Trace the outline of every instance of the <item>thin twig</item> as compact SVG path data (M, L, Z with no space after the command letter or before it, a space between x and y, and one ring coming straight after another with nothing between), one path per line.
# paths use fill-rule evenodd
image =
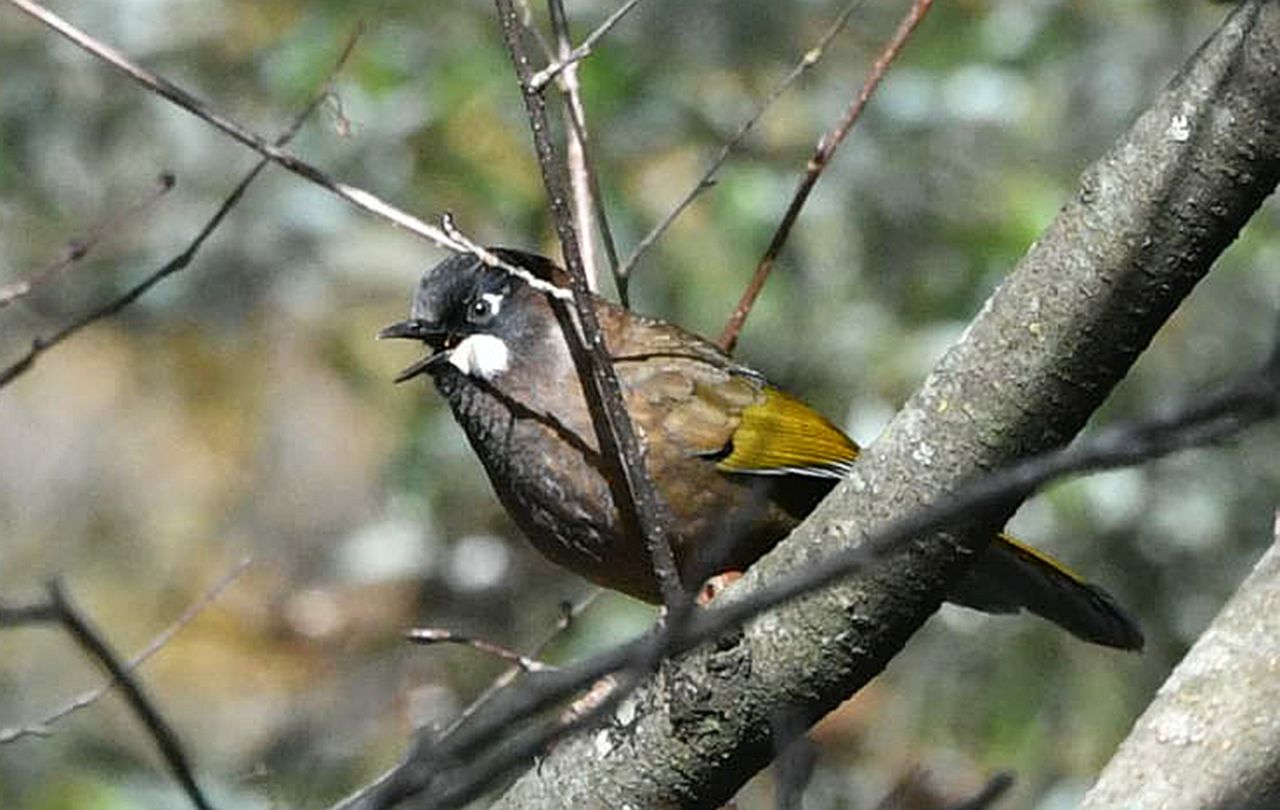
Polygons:
M605 247L611 271L624 306L628 303L625 285L619 284L617 251L602 200L598 179L590 154L588 133L578 74L578 63L573 63L561 73L559 85L563 94L563 111L566 124L566 157L573 201L572 209L580 238L584 267L590 288L599 291L599 274L595 235L598 230ZM548 0L551 23L561 57L567 56L572 48L567 19L562 0Z
M531 76L527 84L533 92L541 92L545 85L561 72L590 55L597 42L604 36L638 4L641 0L629 0L617 9L578 46L567 54L561 54L560 60L549 65Z
M332 810L364 810L388 806L392 795L402 795L402 790L412 794L412 787L405 784L413 781L405 778L405 774L422 755L421 748L448 737L472 716L510 685L519 674L528 671L519 666L512 666L487 686L444 730L431 736L425 729L419 732L413 744L402 761L340 801ZM565 603L562 615L556 625L527 655L534 658L541 656L548 646L565 631L596 601L603 591L597 587L588 596L576 603Z
M415 628L406 632L405 636L411 642L425 646L445 643L467 646L475 650L498 658L514 665L523 671L532 673L554 671L559 668L540 661L532 657L521 654L488 640L465 635L444 628Z
M34 338L25 355L0 371L0 389L33 367L39 356L91 324L116 314L134 302L165 278L187 267L205 242L239 201L252 183L271 161L266 158L259 160L228 195L184 251L116 298L93 309L50 334ZM328 95L337 72L344 66L363 30L358 28L348 39L323 89L316 93L275 141L277 146L287 144ZM24 5L29 0L9 0Z
M746 320L772 269L809 195L839 146L856 123L870 98L879 85L891 64L901 52L933 4L933 0L913 0L912 5L892 38L876 59L864 84L835 128L820 139L809 161L804 174L783 217L740 300L719 339L720 346L728 353L732 353Z
M136 220L141 214L174 186L175 178L172 172L164 171L158 177L154 187L144 195L121 208L103 222L89 230L85 236L71 239L65 246L60 255L33 273L28 278L0 286L0 309L28 295L36 288L67 268L85 258L97 243L105 237L118 233L128 224Z
M134 671L161 649L180 631L186 627L246 571L252 561L247 556L216 582L167 627L153 638L148 644L126 662L127 670ZM70 700L66 704L37 721L26 725L0 729L0 746L30 736L47 736L51 726L77 711L93 704L115 686L115 680L108 680L97 686L83 692ZM59 618L56 610L51 603L45 602L36 606L45 608L45 616L40 621L55 621ZM4 609L0 607L0 626L5 626Z
M646 544L666 607L673 613L683 610L688 597L681 583L664 523L660 518L664 508L655 486L643 463L644 454L626 410L612 361L600 330L591 294L586 283L574 223L563 191L562 162L551 139L545 100L531 84L532 68L522 35L523 27L512 0L495 0L507 49L514 64L530 122L537 157L560 242L573 293L573 323L568 309L556 307L582 382L614 500L627 533Z
M589 595L576 603L566 602L562 614L555 627L527 654L531 657L537 658L588 609L599 597L603 591L596 587ZM523 670L518 667L511 667L497 678L459 714L455 720L439 734L440 738L447 737L483 706L515 680Z
M47 600L25 603L16 603L0 602L0 629L9 629L31 624L45 623L58 620L58 614L53 605Z
M842 31L853 14L865 4L866 0L852 0L824 33L816 45L805 53L786 75L773 88L752 114L745 120L725 143L697 182L674 208L642 238L628 257L622 263L618 271L621 278L628 279L641 258L687 208L703 193L714 186L714 176L744 138L772 106L799 78L820 61L831 41Z
M132 674L128 665L119 658L106 640L74 604L59 581L55 579L49 586L49 598L58 611L60 621L80 646L104 668L118 686L129 705L150 733L172 773L194 805L201 810L211 810L212 806L197 784L191 764L178 736L146 693L141 684Z
M263 138L229 118L218 113L197 97L170 81L139 66L117 50L102 43L32 0L7 0L13 5L56 31L75 44L120 70L144 86L220 130L235 140L257 152L265 158L310 181L361 209L444 248L458 252L466 252L464 248L437 228L383 200L369 192L332 178L324 172Z

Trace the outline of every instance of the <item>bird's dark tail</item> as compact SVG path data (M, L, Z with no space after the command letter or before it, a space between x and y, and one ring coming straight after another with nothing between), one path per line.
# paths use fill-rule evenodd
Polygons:
M976 561L950 594L950 601L990 613L1013 613L1025 609L1060 626L1083 640L1106 646L1129 650L1141 650L1144 639L1138 624L1114 598L1100 587L1087 582L1053 558L1005 534L1001 534L993 542L982 558Z

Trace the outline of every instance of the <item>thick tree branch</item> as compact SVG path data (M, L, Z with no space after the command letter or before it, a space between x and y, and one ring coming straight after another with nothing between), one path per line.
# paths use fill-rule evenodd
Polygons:
M1168 810L1261 810L1280 806L1280 516L1278 512L1274 540L1247 579L1169 677L1084 800L1083 810L1128 806L1164 808Z
M854 546L874 527L952 491L959 483L1022 456L1063 444L1075 434L1280 178L1280 3L1255 0L1242 4L1114 149L1087 171L1076 194L928 380L860 461L853 476L795 533L725 595L748 594L835 550ZM713 806L732 794L773 752L768 719L785 710L814 721L875 676L936 607L948 584L1014 505L1012 501L946 542L924 539L891 556L873 570L754 620L739 636L675 661L636 695L640 708L634 724L566 741L509 789L498 807L621 806Z

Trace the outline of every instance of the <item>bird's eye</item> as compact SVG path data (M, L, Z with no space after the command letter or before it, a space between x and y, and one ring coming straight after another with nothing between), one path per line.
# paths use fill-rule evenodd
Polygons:
M484 325L492 321L498 312L502 296L491 294L482 294L471 303L468 312L468 320L474 325Z

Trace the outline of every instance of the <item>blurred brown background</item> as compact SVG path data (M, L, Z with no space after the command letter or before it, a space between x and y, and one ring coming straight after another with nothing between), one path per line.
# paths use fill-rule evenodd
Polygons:
M397 634L413 623L453 628L523 649L545 634L586 585L538 558L509 523L443 403L420 383L391 385L414 348L373 342L376 329L403 316L417 275L442 254L277 169L264 175L192 265L121 314L52 351L0 395L0 594L21 598L58 573L124 654L141 647L246 554L251 568L140 672L195 756L201 780L220 807L320 807L394 762L412 722L450 719L503 666L468 649L410 649ZM1075 176L1129 124L1225 12L1202 2L965 1L937 5L819 187L746 331L737 355L816 404L864 444L873 438L1073 189ZM1150 644L1141 658L1085 646L1039 622L946 609L856 702L822 723L806 808L870 807L910 774L961 794L1001 768L1020 776L1004 808L1070 808L1168 671L1267 543L1280 468L1280 431L1269 425L1230 445L1058 486L1021 509L1013 528L1109 587L1142 618ZM369 28L337 86L348 134L330 108L317 115L291 147L312 162L429 219L448 209L481 242L554 249L517 92L489 3L98 0L53 7L262 134L277 132L322 81L357 20ZM24 302L0 310L0 365L19 357L31 340L124 289L183 249L254 157L205 125L140 89L6 5L0 8L0 283L22 279L145 192L162 169L174 170L178 187ZM723 141L838 14L839 3L646 0L583 65L584 96L612 223L625 252L688 190ZM906 4L867 3L812 73L770 110L737 158L640 266L633 289L637 307L713 335L719 331L783 209L817 135L833 123ZM1273 202L1184 306L1094 422L1103 426L1162 408L1260 361L1275 328L1280 219ZM113 695L53 728L52 736L0 745L0 807L185 807L137 722ZM0 634L0 728L33 722L100 677L61 632L30 628ZM643 630L650 610L621 596L605 596L549 650L550 661L568 660ZM586 0L568 6L579 39L614 7ZM741 808L768 807L772 790L767 772L743 792Z

